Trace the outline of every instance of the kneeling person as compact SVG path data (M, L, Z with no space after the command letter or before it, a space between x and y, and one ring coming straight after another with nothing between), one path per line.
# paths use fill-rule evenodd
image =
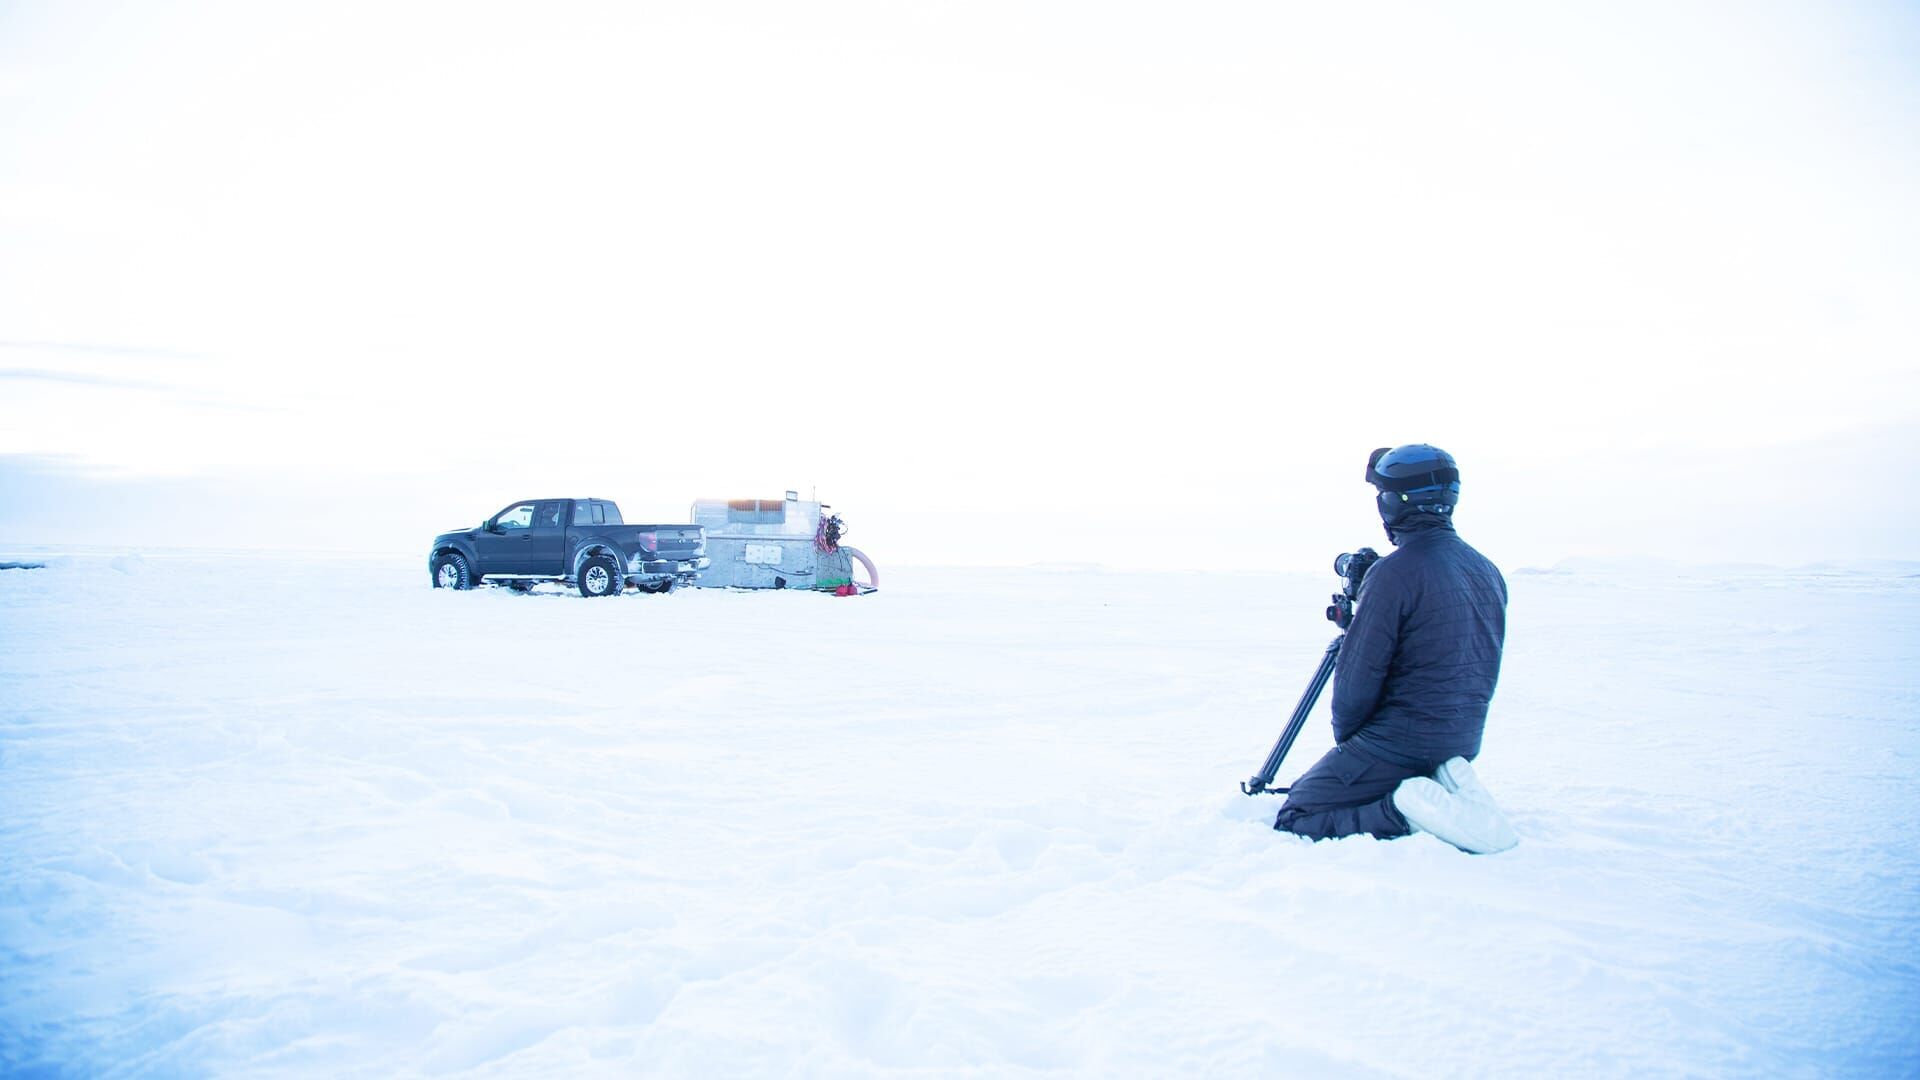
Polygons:
M1368 569L1336 666L1332 705L1335 746L1294 783L1274 827L1318 840L1364 833L1383 839L1425 830L1468 851L1486 852L1510 849L1518 839L1467 763L1479 753L1487 711L1499 675L1507 590L1498 568L1458 536L1451 520L1461 487L1454 458L1436 447L1420 444L1374 451L1367 472L1386 531L1396 549Z

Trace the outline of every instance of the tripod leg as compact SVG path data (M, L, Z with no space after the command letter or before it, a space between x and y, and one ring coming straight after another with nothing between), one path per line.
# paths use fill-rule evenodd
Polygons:
M1270 786L1282 762L1302 728L1335 668L1338 653L1344 638L1343 634L1336 636L1329 644L1320 664L1283 731L1259 773L1241 785L1244 794L1253 795L1268 792L1285 793L1286 789L1275 789Z

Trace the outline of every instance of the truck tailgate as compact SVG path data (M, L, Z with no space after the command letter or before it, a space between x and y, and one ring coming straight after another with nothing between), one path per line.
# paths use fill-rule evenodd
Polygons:
M654 534L653 550L660 559L685 559L692 558L702 553L704 548L704 533L699 525L658 525L642 530Z

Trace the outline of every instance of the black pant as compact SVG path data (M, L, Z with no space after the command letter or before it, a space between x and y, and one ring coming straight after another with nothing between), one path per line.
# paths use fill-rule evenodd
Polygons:
M1403 779L1428 774L1371 758L1355 750L1335 746L1296 781L1279 812L1274 827L1318 840L1364 833L1383 839L1408 835L1412 831L1390 798Z

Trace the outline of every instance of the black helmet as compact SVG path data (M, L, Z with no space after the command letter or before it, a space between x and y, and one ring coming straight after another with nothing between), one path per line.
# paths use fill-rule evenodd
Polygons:
M1378 489L1378 508L1383 521L1391 525L1409 512L1422 512L1450 516L1460 493L1459 472L1453 456L1429 444L1411 444L1374 450L1369 458L1366 480Z

